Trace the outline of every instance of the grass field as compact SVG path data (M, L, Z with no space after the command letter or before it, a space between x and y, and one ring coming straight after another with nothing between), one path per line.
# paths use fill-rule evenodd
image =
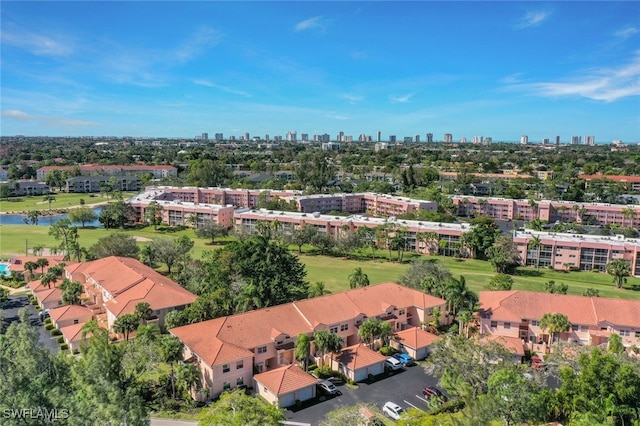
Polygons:
M24 196L26 197L11 198L0 200L0 212L21 212L33 210L49 210L49 203L43 200L45 196ZM87 205L109 201L111 198L107 199L99 194L82 194L52 193L56 200L51 203L51 210L64 209L72 207L81 206L80 200L83 199ZM122 193L125 198L134 195L134 193Z
M409 263L388 262L383 251L378 251L378 260L356 260L309 254L300 254L300 259L307 267L307 280L311 283L322 280L330 292L339 292L349 288L348 277L356 267L361 267L368 276L372 284L388 281L396 281L409 269ZM612 281L612 277L603 273L581 272L566 272L543 269L537 271L533 268L520 268L514 276L514 289L542 291L544 283L550 280L569 285L569 294L581 295L584 289L591 287L598 289L600 296L640 300L640 278L630 277L624 290L616 289ZM48 235L49 227L28 225L1 225L0 230L0 259L25 254L25 245L32 247L37 244L52 247L60 244L54 238ZM461 260L448 257L430 256L427 259L434 259L449 268L456 277L460 275L465 277L467 285L474 291L482 290L483 286L488 283L494 274L492 267L488 262L469 259ZM178 237L185 234L193 239L195 244L192 253L193 258L200 258L205 250L219 249L222 245L207 246L208 240L196 238L193 229L171 232L154 231L153 226L141 229L123 231L141 240L163 237ZM116 230L96 229L79 229L80 244L85 247L91 247L101 238ZM222 244L233 239L229 238L219 239ZM408 258L420 258L416 254ZM295 254L298 248L291 247Z

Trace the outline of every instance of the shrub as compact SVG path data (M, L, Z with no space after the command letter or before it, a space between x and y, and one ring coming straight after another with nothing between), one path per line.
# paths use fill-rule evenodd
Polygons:
M317 369L318 368L317 364L313 363L308 366L308 370L309 372Z
M380 353L385 356L390 356L396 353L397 351L396 349L390 346L384 346L380 349Z
M54 326L52 323L47 323L49 324L45 324L45 328L48 332L49 331L53 330Z
M58 336L57 341L57 343L61 344L64 343L64 337L62 336Z
M51 330L50 333L53 336L60 336L61 334L60 330L59 330L55 328Z
M65 343L64 343L60 345L60 349L63 350L68 350L68 345Z
M332 372L331 368L327 365L321 367L316 369L316 372L319 378L323 378L324 379L332 376Z

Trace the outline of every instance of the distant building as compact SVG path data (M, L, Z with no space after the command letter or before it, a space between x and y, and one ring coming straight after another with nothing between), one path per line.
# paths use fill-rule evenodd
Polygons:
M412 143L413 141L413 137L409 136L407 136L403 138L405 144L406 143Z
M215 133L214 138L217 141L222 141L224 139L223 134L224 133Z
M396 136L394 135L390 135L389 138L389 142L391 143L395 143L396 141Z
M380 142L379 142L375 144L374 148L375 152L377 152L381 150L385 150L388 149L388 143Z
M548 138L544 138L542 141L543 146L544 145L548 145L549 144L549 140Z
M340 145L339 143L329 142L324 142L326 143L322 143L321 147L323 151L336 151L340 149Z
M420 135L415 135L415 142L418 143L420 142Z
M301 141L306 142L310 141L309 140L309 135L306 133L302 133L301 136Z
M585 136L584 140L584 144L587 145L594 145L595 143L595 136Z
M101 175L97 176L79 176L66 179L66 187L65 189L67 193L93 193L100 192L105 185L109 185L115 190L124 192L139 191L141 188L141 180L139 176L130 176L126 175L122 176L116 176Z
M560 136L555 136L555 145L559 145L560 143Z
M527 143L528 145L528 135L522 135L520 140L520 144L526 145Z
M381 133L379 130L377 133L377 140L375 141L380 142L381 142Z
M433 143L433 133L427 133L426 136L426 142L429 143Z
M444 142L447 143L452 143L453 141L453 137L451 133L445 133L444 136Z
M286 134L286 141L292 142L296 142L297 140L297 132L293 131L288 131Z
M572 136L571 139L571 145L580 145L581 143L581 136Z
M101 175L113 176L126 175L138 175L150 174L155 178L164 178L173 176L177 176L177 169L169 165L93 165L70 166L45 166L38 169L36 173L38 181L45 181L48 174L55 170L64 171L73 171L77 168L82 176Z

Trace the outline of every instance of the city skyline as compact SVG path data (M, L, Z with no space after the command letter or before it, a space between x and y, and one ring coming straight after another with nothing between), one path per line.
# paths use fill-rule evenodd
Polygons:
M518 142L525 133L532 144L561 135L561 143L569 143L571 137L594 135L597 144L620 140L630 144L640 141L640 38L638 21L640 4L631 2L220 2L2 2L2 33L2 135L188 137L203 133L241 136L285 135L288 130L311 135L328 133L333 141L340 131L355 138L364 133L377 140L377 131L402 141L405 137L433 133L435 142L452 132L454 142L480 135L499 141Z

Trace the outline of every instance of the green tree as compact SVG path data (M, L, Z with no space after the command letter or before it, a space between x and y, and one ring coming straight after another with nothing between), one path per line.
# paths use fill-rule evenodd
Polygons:
M475 257L481 259L487 259L487 251L494 243L496 239L500 234L499 230L496 223L492 218L484 216L478 216L470 221L472 226L467 241Z
M496 273L511 273L520 263L521 259L518 251L511 237L507 236L500 236L495 241L493 245L486 250L486 255L490 262L494 267Z
M326 285L323 281L319 281L312 284L309 288L308 297L311 298L322 296L330 293L331 292L326 289Z
M369 345L373 344L376 338L380 335L381 327L381 322L378 318L374 317L373 318L369 318L362 323L358 329L358 336L365 344Z
M536 249L536 270L538 270L539 272L540 254L540 250L542 246L542 243L540 238L536 236L532 236L534 237L529 241L527 245L528 249L532 250Z
M442 289L448 281L452 280L453 276L448 268L432 258L428 260L419 260L412 262L410 267L406 273L399 278L399 283L407 287L423 291L433 295L437 295L442 294Z
M375 251L377 247L377 241L376 230L373 228L371 228L364 226L358 228L357 232L360 236L361 239L365 245L371 248L373 261L376 259L375 255Z
M146 324L148 320L153 317L153 310L148 302L139 302L135 307L134 313L138 318L139 320L143 321L143 324Z
M619 258L610 261L606 266L606 270L609 275L613 276L613 280L617 288L619 289L623 288L623 284L626 283L626 277L630 275L630 264L628 260Z
M81 227L84 228L86 223L97 220L98 216L91 208L87 207L81 207L79 208L71 209L68 214L69 219L73 222L81 222Z
M301 227L297 228L293 230L289 239L290 242L298 247L298 252L302 255L302 246L305 244L310 244L318 232L316 227L312 225L306 224Z
M279 426L281 421L286 419L284 411L259 399L247 395L241 390L234 390L229 392L225 392L220 396L219 400L215 402L198 416L201 425L206 426L215 426L219 425L232 426Z
M382 414L378 408L368 403L361 403L354 406L344 406L333 410L326 413L324 419L320 422L319 426L334 426L357 425L363 424L363 417L360 411L363 409L374 415L382 418Z
M189 252L193 246L193 241L186 236L183 236L175 240L168 238L155 238L150 244L153 249L154 257L167 265L168 270L168 274L171 274L172 267L182 260Z
M493 276L491 280L484 287L484 289L489 290L511 290L513 285L513 278L506 274L499 273Z
M134 236L119 232L115 232L99 239L96 244L89 248L89 252L91 256L97 259L111 256L115 256L137 258L140 251L138 244Z
M316 351L320 353L320 358L324 364L324 360L325 354L330 353L339 353L342 349L342 340L336 333L332 333L326 330L321 330L314 332L313 339Z
M535 384L535 382L524 377L521 372L514 368L504 368L493 373L488 380L488 394L493 400L496 412L503 420L506 426L528 423L538 424L543 421L546 413L545 406L545 400L541 395L542 389Z
M40 278L41 285L50 288L51 284L56 282L57 278L57 277L53 272L49 271L46 272L48 273L43 274Z
M588 297L598 297L599 295L599 290L594 288L588 288L584 290L582 295Z
M81 299L79 298L84 290L82 284L77 281L72 281L68 279L64 279L59 287L63 290L62 293L62 300L63 304L68 305L75 305L80 304Z
M567 316L559 313L545 313L540 320L539 323L540 328L550 333L550 340L549 344L554 343L556 334L563 332L568 331L571 325L571 324Z
M38 225L39 219L39 217L43 214L38 210L31 210L26 214L27 221L34 225Z
M370 282L367 274L363 272L361 267L356 267L349 276L349 283L351 289L368 286Z
M60 249L65 252L65 258L67 259L71 258L71 253L75 246L79 245L78 242L78 232L77 227L73 226L71 222L68 218L59 220L49 228L49 235L53 236L57 240L61 240Z
M195 231L197 238L206 238L210 239L212 246L215 242L215 239L219 237L223 237L228 235L229 231L228 229L212 220L208 220L197 227Z
M132 312L128 314L124 314L116 319L113 325L113 330L117 333L123 334L126 341L128 341L130 333L136 330L139 324L140 320L138 316Z
M106 229L117 228L124 229L127 225L135 222L136 218L136 212L132 205L122 200L118 200L115 202L110 203L105 207L104 207L99 216L99 221Z
M145 207L145 217L148 222L149 223L154 226L154 230L157 230L158 225L162 224L162 215L163 207L156 201L152 201Z
M295 358L298 360L303 362L303 367L306 372L308 368L308 362L310 354L311 344L311 340L308 334L304 333L300 333L296 338L295 347Z
M550 281L544 283L544 288L546 292L558 294L567 294L568 289L568 285L563 283L556 284L554 280L550 280Z
M25 262L23 267L24 269L25 270L29 272L29 276L32 281L34 279L34 275L33 271L37 269L38 267L37 263L32 261L29 261Z
M55 196L51 194L48 194L44 196L43 200L44 202L48 202L49 210L50 213L51 211L51 203L55 201L56 199L56 197Z

